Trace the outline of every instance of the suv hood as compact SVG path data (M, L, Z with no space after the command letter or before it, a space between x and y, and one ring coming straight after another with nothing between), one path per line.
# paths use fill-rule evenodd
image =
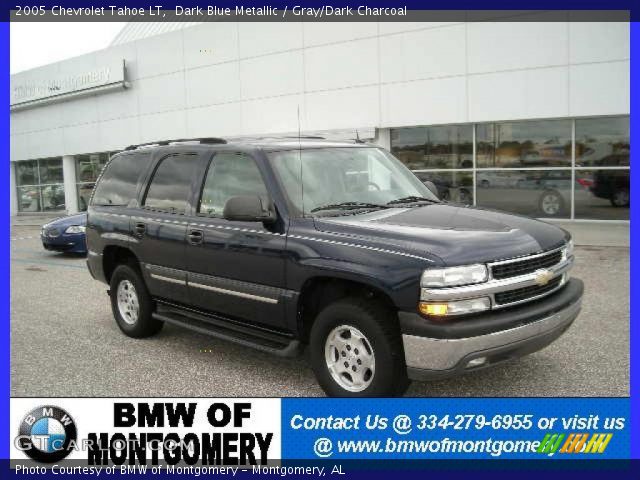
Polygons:
M559 247L571 237L567 232L556 226L526 217L480 208L448 204L433 204L410 208L394 208L362 214L336 217L315 217L316 230L354 237L424 254L428 253L437 256L447 265L459 265L486 262L536 253Z

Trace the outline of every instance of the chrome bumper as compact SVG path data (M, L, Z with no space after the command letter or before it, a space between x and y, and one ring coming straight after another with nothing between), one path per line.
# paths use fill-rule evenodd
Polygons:
M459 373L468 369L468 362L473 359L485 356L488 360L485 366L495 362L491 361L492 355L497 356L501 359L511 358L517 356L519 351L523 355L539 348L534 348L527 351L527 347L538 345L542 348L559 336L567 329L579 313L581 306L581 298L565 308L551 315L536 321L520 326L483 335L466 338L439 339L402 334L406 364L411 378L423 378L431 376L441 376L448 373ZM510 357L506 352L511 352Z

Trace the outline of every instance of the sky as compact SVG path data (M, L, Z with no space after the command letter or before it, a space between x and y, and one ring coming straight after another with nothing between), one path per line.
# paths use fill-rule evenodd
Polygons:
M121 22L18 22L10 22L10 74L15 73L105 48L108 46L125 24Z

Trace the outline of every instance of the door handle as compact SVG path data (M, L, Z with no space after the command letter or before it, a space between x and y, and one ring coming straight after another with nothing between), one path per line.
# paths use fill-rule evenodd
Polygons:
M190 230L188 236L188 240L189 244L194 245L201 245L203 242L203 232L200 230Z
M136 236L141 237L143 236L146 231L146 225L143 223L138 222L137 224L136 222L134 229Z

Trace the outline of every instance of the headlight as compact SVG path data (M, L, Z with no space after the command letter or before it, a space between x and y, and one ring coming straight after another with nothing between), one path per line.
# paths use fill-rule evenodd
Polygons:
M562 251L562 259L565 260L573 256L574 248L574 243L572 239L567 243L567 244Z
M420 302L419 307L419 311L424 315L432 316L436 317L467 314L489 310L491 306L490 300L487 296L478 298L459 300L444 302Z
M487 267L482 264L425 270L421 276L421 287L443 287L456 286L480 283L487 281L488 277Z
M65 231L65 233L70 234L75 234L84 233L86 228L85 226L69 226Z

